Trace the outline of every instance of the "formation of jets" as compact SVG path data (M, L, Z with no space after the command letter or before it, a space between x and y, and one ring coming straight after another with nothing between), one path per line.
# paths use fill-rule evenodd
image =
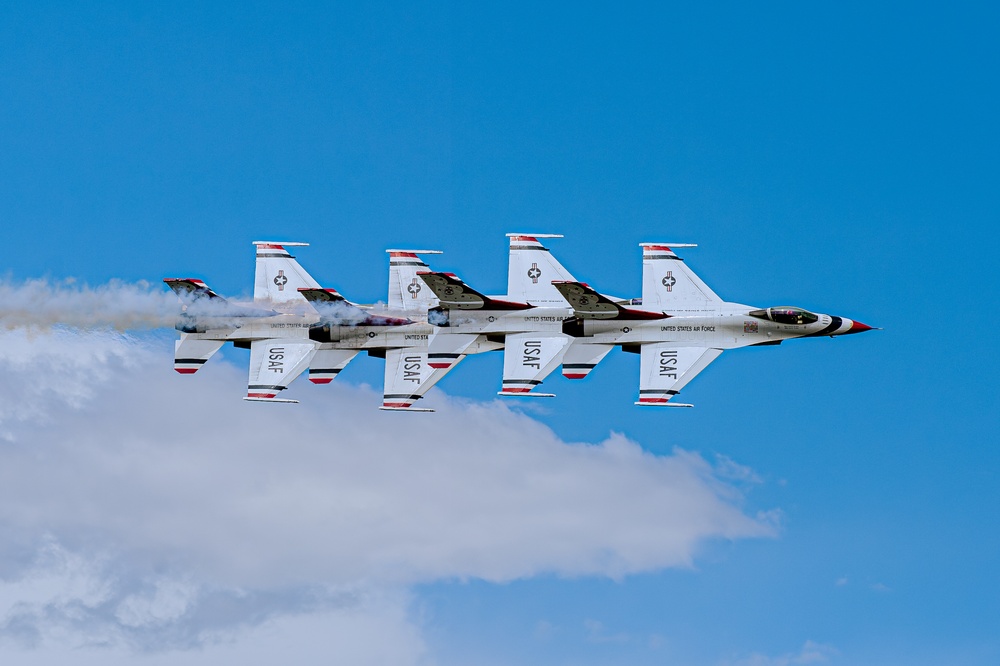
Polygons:
M562 237L550 234L510 234L507 294L486 296L452 273L432 271L420 256L441 254L432 250L390 249L389 253L389 292L385 305L358 305L347 300L334 289L321 287L288 251L305 243L257 241L253 304L230 303L196 278L170 278L163 280L181 298L180 338L175 344L175 370L194 374L227 342L251 351L246 401L296 402L278 397L306 369L312 383L327 384L360 352L385 359L383 410L433 411L412 406L467 355L502 350L504 359L500 396L552 397L535 389L559 366L568 379L584 379L615 347L641 355L638 406L691 407L670 400L725 350L754 345L777 345L790 338L846 335L872 329L854 320L787 306L760 308L724 301L674 252L691 244L643 243L642 298L625 299L604 294L575 279L542 243L542 239Z

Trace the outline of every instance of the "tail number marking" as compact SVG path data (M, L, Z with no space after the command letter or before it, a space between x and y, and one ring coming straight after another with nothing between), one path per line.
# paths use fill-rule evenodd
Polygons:
M677 379L677 367L678 363L676 351L665 351L660 351L659 364L659 377L664 378Z
M542 344L540 340L532 341L525 341L522 362L523 367L529 367L540 371L540 358L542 350Z

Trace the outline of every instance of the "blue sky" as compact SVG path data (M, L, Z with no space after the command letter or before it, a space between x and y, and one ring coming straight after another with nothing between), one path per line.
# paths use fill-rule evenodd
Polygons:
M505 286L507 231L563 233L549 246L578 277L609 293L639 295L640 241L695 242L683 256L725 299L762 306L788 303L861 320L886 330L842 339L810 340L727 353L684 392L695 410L641 410L635 406L639 359L616 351L584 382L550 379L556 400L523 411L567 442L597 443L619 432L658 456L678 448L733 460L758 478L746 485L745 512L780 511L776 537L701 542L691 567L657 567L618 579L553 571L498 583L460 576L426 579L407 587L407 603L426 643L425 659L442 664L996 663L1000 658L998 438L997 358L988 324L994 317L998 200L997 10L985 3L955 7L903 4L551 5L438 5L222 4L34 3L0 8L0 211L10 279L73 278L91 284L196 275L227 295L251 290L253 239L285 239L311 242L297 256L317 279L361 303L385 298L387 247L432 247L446 252L433 263L489 293ZM475 402L492 401L499 387L500 355L469 359L439 385L445 394ZM381 362L359 358L341 377L349 385L380 383ZM331 400L317 387L295 388L303 402ZM170 331L157 334L168 373Z

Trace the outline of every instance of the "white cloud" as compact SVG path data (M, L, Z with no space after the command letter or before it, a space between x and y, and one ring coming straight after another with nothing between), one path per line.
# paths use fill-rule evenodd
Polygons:
M469 577L501 582L540 574L616 576L689 564L703 541L773 535L771 517L749 517L740 509L741 494L698 454L678 450L669 456L652 455L619 433L596 445L566 443L538 421L498 403L477 404L433 395L437 414L379 413L378 394L338 383L325 387L297 385L301 405L256 405L241 401L246 371L216 361L191 378L172 373L170 352L112 334L0 332L0 434L0 635L26 646L62 636L60 646L92 642L151 650L224 645L229 635L273 625L299 631L289 618L324 617L340 626L389 615L402 636L416 632L399 597L385 591L420 582ZM752 474L723 460L723 475L747 480ZM402 640L412 661L423 650L418 637ZM373 606L365 600L375 593L398 600Z
M807 640L799 651L778 656L769 656L758 653L751 654L750 656L732 661L721 662L726 666L787 666L824 663L837 654L837 650L831 646Z
M600 621L592 619L586 619L583 624L586 634L586 641L593 643L622 643L630 641L629 635L623 632L618 632L612 633L608 631L604 624Z

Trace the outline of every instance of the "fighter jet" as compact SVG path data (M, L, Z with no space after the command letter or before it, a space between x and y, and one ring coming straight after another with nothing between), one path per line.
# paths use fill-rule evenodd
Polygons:
M798 307L784 306L761 308L724 301L697 276L675 252L674 248L696 247L690 244L644 243L641 307L611 300L584 283L573 280L556 281L554 285L572 308L574 316L563 323L561 330L575 341L581 357L601 358L615 346L640 354L640 385L637 406L692 407L688 404L670 402L691 380L726 350L755 345L777 345L786 339L853 334L873 330L870 326L848 318L811 312Z
M368 355L385 359L384 389L381 410L396 411L429 412L433 409L412 407L431 388L453 368L454 364L440 367L429 360L428 340L433 328L425 322L428 309L438 304L432 292L424 288L424 282L417 278L417 273L430 270L418 255L441 253L433 250L387 249L390 256L389 291L385 315L375 308L359 306L349 302L333 289L306 288L299 291L316 309L321 320L309 330L309 338L319 346L308 376L315 383L329 383L360 351L367 351Z
M245 401L294 402L276 397L308 366L314 355L316 346L308 337L310 328L318 319L298 290L302 288L315 288L319 285L295 260L287 248L308 245L303 243L255 241L256 257L253 305L242 305L228 301L213 291L202 280L191 278L167 278L163 281L178 295L182 304L182 314L176 327L181 333L175 344L175 371L184 374L194 374L227 342L250 351L249 381Z
M550 373L562 363L566 377L575 379L585 377L611 349L589 345L576 345L573 337L563 332L563 321L574 316L552 281L574 281L573 277L538 239L562 237L554 234L508 233L510 239L507 294L503 296L488 296L472 288L453 273L422 271L417 273L439 300L439 304L428 312L428 322L436 327L430 339L430 362L436 368L449 368L469 354L504 348L504 367L500 396L553 397L551 393L534 391ZM611 302L630 302L612 297L605 297Z
M428 363L428 339L432 328L425 322L427 310L438 302L416 277L417 270L429 270L419 254L440 254L431 250L390 250L388 303L382 306L360 305L349 301L334 289L323 289L298 263L286 248L308 244L257 240L254 304L231 303L196 278L168 278L164 280L182 301L182 313L177 326L182 335L175 345L175 369L182 374L194 374L227 342L252 351L246 400L262 402L298 402L277 397L308 367L311 383L328 384L362 351L385 360L385 380L382 410L432 411L411 406L451 369L437 368Z

